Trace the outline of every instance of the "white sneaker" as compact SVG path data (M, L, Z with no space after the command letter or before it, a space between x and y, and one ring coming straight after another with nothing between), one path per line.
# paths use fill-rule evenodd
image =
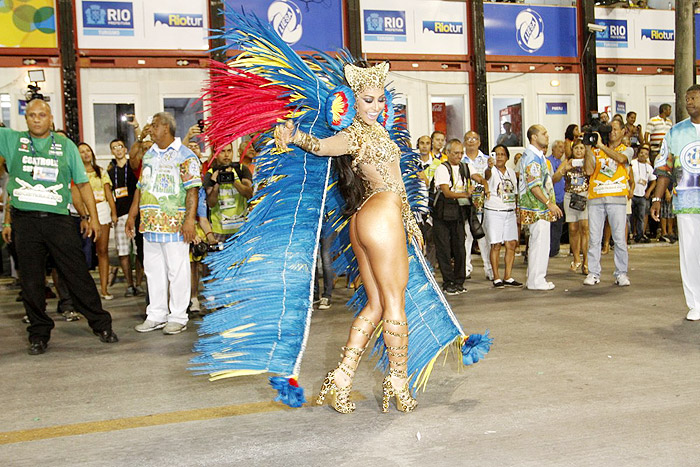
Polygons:
M695 321L700 320L700 310L696 309L692 309L688 311L686 318L686 320Z
M598 284L600 281L599 277L592 273L589 273L582 283L585 285L592 286Z
M181 333L187 329L187 325L174 322L168 322L163 328L163 334L168 335L173 335Z
M623 273L616 277L615 284L622 287L623 286L630 286L630 281L627 275Z
M146 319L142 324L136 325L134 329L138 332L145 333L164 328L166 326L166 322L160 322L160 323Z
M486 270L485 275L486 280L491 281L493 281L494 280L493 271L487 271Z
M201 311L200 303L197 297L193 297L190 302L190 311L193 312L197 312L197 313Z
M326 310L331 308L330 298L324 297L322 297L319 303L318 308L320 310Z

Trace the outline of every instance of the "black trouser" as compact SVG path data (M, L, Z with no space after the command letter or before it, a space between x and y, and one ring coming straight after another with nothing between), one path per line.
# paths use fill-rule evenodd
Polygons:
M550 228L550 242L549 257L554 257L558 255L560 251L561 238L563 231L563 227L565 220L563 215L551 223ZM555 203L563 213L564 211L564 207L563 203Z
M433 236L438 264L443 278L443 287L453 286L462 287L466 278L465 225L465 220L445 221L433 218ZM454 265L450 264L451 259L454 259Z
M110 313L104 310L94 281L88 271L81 248L80 239L76 233L73 221L69 215L59 215L41 212L31 212L12 209L12 225L15 238L17 253L21 258L22 268L20 277L24 307L31 323L27 328L30 342L42 341L48 342L55 322L46 314L45 283L45 269L47 252L53 257L57 268L67 287L76 310L85 316L91 328L96 331L110 330L112 321Z

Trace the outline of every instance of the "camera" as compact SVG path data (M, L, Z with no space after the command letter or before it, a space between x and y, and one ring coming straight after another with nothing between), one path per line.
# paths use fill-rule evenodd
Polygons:
M212 252L222 251L224 247L224 243L207 244L209 243L202 241L196 244L194 243L190 244L190 248L192 255L194 259L198 260L204 257L207 253Z
M609 140L609 135L612 129L611 125L602 122L597 112L591 112L588 120L585 125L583 125L582 130L584 133L582 139L583 144L589 146L596 146L598 141L598 136L596 133L600 134L601 140L603 144L607 145Z
M45 82L44 70L38 69L40 70L28 70L28 80L30 81L27 92L25 94L25 98L27 102L37 99L43 100L47 102L49 101L49 98L40 93L41 89L38 84L40 82Z
M203 119L199 119L198 122L197 121L200 131L200 132L204 132L204 128L205 124Z
M222 166L217 169L219 172L217 178L217 182L221 184L222 183L233 183L236 178L236 173L238 169L239 164L229 164L231 165ZM231 168L234 169L230 171L226 171L227 168Z
M37 85L34 85L30 84L26 93L25 94L25 98L27 102L37 99L44 100L46 100L44 95L40 93L41 88Z

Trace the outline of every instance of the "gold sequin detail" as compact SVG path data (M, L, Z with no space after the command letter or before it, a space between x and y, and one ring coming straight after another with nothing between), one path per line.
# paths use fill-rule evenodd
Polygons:
M350 64L345 64L344 71L345 77L354 93L356 94L360 93L364 90L374 88L384 89L386 79L389 69L389 62L383 62L369 68L363 68Z
M390 167L395 165L395 172L400 174L400 161L401 153L399 148L391 139L386 129L380 124L376 122L371 125L365 123L358 117L353 120L351 125L343 130L349 145L349 153L354 156L352 163L352 167L356 174L362 179L365 190L365 194L360 208L373 195L381 192L390 191L395 193L401 198L401 213L403 222L410 238L418 238L422 243L422 236L414 215L411 211L403 181L399 175L398 179L390 173ZM382 179L383 185L375 186L362 174L361 164L367 164L374 168Z

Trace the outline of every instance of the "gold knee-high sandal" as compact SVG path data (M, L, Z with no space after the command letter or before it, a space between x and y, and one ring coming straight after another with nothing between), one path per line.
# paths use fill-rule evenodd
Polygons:
M384 320L384 339L389 359L390 371L383 381L383 393L382 412L388 412L390 399L395 396L396 406L399 411L406 412L410 412L414 410L417 404L416 399L412 397L407 382L400 389L396 389L391 382L391 376L403 379L408 379L407 367L408 329L408 323L394 320ZM398 327L396 331L387 329L387 324ZM390 343L399 343L399 346L391 346L387 344Z
M323 404L327 394L330 393L333 398L331 403L335 410L341 413L352 413L355 409L355 405L350 399L350 394L352 387L352 380L371 335L363 328L353 323L351 330L362 334L366 339L362 348L350 347L343 347L342 359L337 368L329 372L324 380L322 387L316 402L319 406ZM351 382L347 387L339 387L335 382L335 375L338 370L342 371L350 378ZM373 331L377 326L361 314L357 318L369 324Z

